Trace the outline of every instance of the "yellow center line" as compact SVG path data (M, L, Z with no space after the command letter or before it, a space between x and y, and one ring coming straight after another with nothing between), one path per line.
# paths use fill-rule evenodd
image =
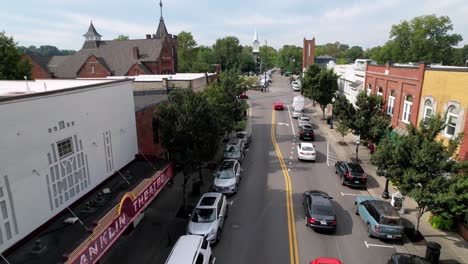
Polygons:
M282 155L278 145L277 145L275 133L275 110L273 109L272 111L271 138L283 173L285 183L286 193L286 204L287 210L288 230L289 246L290 254L290 264L299 264L297 241L295 224L294 211L292 196L292 189L290 177Z

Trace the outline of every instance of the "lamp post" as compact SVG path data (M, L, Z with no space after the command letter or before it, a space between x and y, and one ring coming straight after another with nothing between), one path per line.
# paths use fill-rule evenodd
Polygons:
M330 129L331 129L335 128L333 126L333 120L334 114L333 116L334 106L335 100L336 100L334 96L332 99L332 113L330 121Z
M382 194L382 198L387 199L389 199L390 198L388 189L389 181L389 180L386 176L385 188Z
M359 160L358 155L358 153L360 142L360 135L358 134L356 141L356 162L360 161Z

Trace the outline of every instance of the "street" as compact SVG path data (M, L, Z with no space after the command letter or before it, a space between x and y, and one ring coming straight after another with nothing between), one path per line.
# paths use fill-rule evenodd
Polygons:
M230 215L220 241L214 248L218 263L306 263L318 257L331 257L338 258L346 263L386 263L391 254L396 252L394 246L402 243L369 238L366 234L365 226L360 218L354 214L354 195L370 195L366 190L349 188L340 184L338 178L335 174L333 165L327 166L327 143L323 132L317 129L314 143L318 151L316 163L297 161L296 145L300 142L297 136L297 121L291 118L289 106L297 92L293 93L286 77L276 75L268 93L250 92L251 113L250 117L253 135L253 140L243 165L243 179L239 193L231 197ZM336 233L324 233L316 232L305 226L302 198L304 190L323 190L334 198L333 203L337 214L338 224ZM287 181L291 183L294 228L288 228ZM283 171L270 136L272 119L275 121L274 130L277 143L286 167L287 176ZM272 104L279 99L285 103L285 110L272 112ZM329 163L333 164L336 158L330 145ZM299 259L294 259L296 242ZM305 113L312 117L311 109ZM296 232L289 237L290 229ZM312 118L313 124L319 120Z

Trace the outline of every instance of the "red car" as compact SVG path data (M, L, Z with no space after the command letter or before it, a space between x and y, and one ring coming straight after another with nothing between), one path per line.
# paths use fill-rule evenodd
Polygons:
M250 98L246 95L248 94L242 93L244 94L240 94L239 97L241 99L246 99Z
M276 101L274 104L274 109L277 110L284 110L284 106L283 102L279 101Z
M314 260L309 264L343 264L340 260L332 258L318 258Z

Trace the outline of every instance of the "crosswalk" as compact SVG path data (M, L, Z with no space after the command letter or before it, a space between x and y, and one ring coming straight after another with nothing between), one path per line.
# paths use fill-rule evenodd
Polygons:
M330 142L327 141L327 164L328 166L332 166L339 160L338 156L333 148L330 146Z

